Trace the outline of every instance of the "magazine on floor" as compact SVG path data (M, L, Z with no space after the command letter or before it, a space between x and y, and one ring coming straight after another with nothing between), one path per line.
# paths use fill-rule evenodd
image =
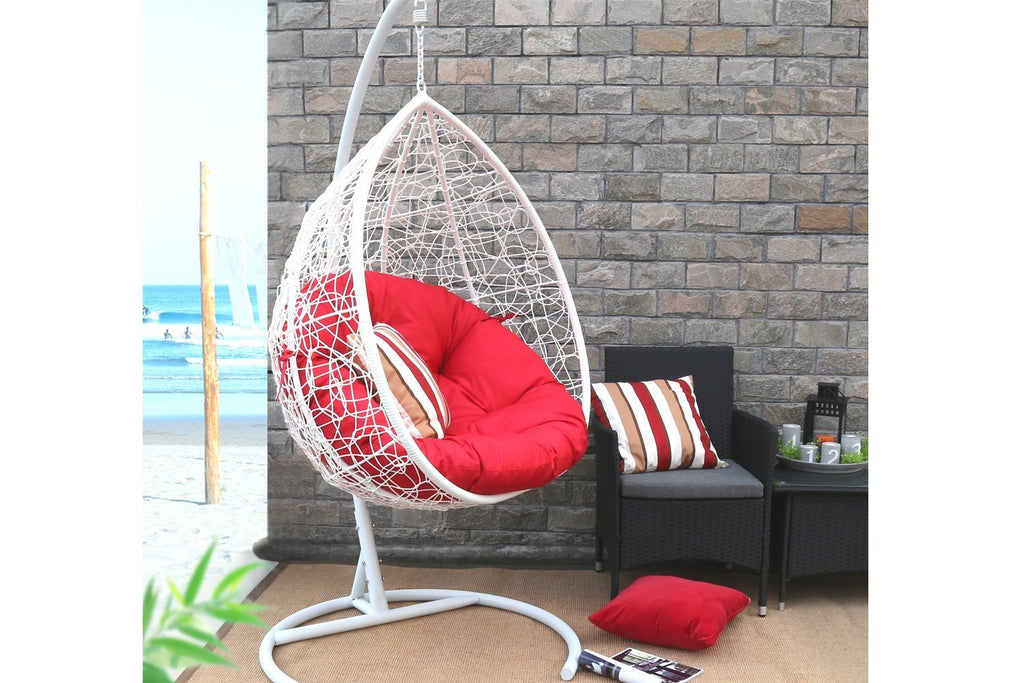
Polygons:
M579 665L586 669L624 683L677 683L694 680L702 674L704 670L664 658L633 648L628 648L609 658L589 650L584 650L579 657Z

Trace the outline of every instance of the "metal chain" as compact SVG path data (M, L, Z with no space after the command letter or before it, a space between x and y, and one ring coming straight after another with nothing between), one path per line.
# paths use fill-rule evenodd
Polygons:
M418 92L425 92L425 85L423 69L424 65L423 52L423 26L427 21L427 4L426 0L415 0L413 12L413 21L415 28L417 47L417 82L416 86Z

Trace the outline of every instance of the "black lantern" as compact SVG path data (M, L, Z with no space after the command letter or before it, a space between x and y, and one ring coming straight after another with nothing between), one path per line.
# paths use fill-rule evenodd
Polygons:
M847 404L848 398L842 395L839 389L839 383L820 382L818 386L818 394L807 395L807 404L803 427L804 441L808 443L813 441L815 421L816 417L838 418L838 424L835 436L837 440L841 438L844 431Z

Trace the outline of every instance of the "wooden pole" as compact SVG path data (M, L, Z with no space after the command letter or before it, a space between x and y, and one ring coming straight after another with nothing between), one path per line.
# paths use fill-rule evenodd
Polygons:
M219 382L216 352L215 286L209 241L212 236L209 230L209 205L210 201L209 168L206 162L200 162L200 250L202 333L204 388L205 440L205 498L207 504L221 504L219 411Z

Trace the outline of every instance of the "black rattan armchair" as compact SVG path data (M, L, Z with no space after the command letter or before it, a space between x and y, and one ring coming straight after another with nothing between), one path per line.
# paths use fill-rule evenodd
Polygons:
M604 569L605 552L611 575L611 596L618 595L620 570L688 561L712 561L738 565L760 572L759 616L766 615L769 559L770 508L778 432L770 423L734 407L732 347L633 346L605 348L605 382L617 382L675 378L692 374L701 416L720 457L731 462L728 468L708 470L689 469L620 475L615 433L595 420L591 420L595 437L597 493L596 537L596 570Z

